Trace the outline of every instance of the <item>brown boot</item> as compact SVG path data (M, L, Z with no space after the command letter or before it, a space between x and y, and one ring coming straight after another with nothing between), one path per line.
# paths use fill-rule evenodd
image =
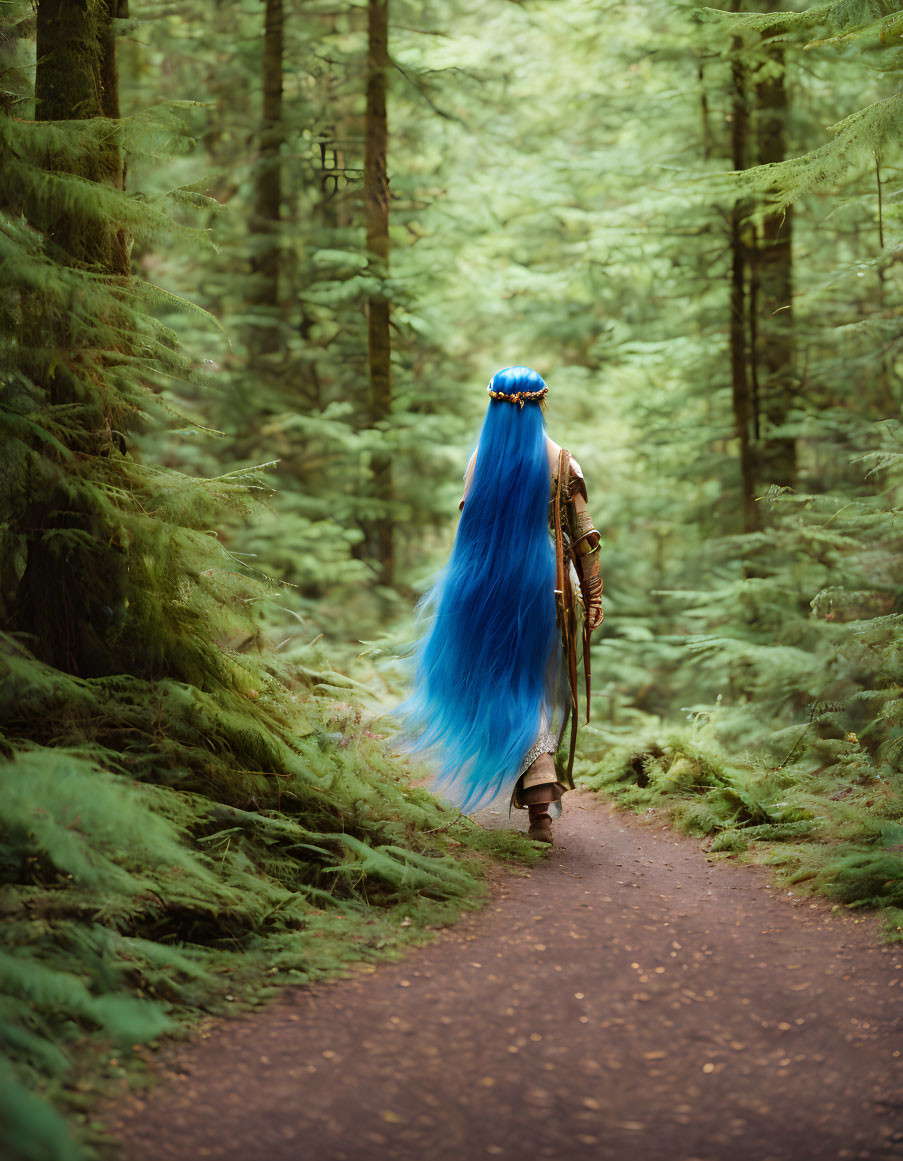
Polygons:
M553 841L551 828L552 820L548 813L543 813L531 818L528 833L529 838L535 841L552 845Z

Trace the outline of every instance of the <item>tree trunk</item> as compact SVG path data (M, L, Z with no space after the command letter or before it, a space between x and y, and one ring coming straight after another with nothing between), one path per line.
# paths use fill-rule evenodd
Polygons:
M711 157L711 137L708 95L705 86L705 75L704 58L700 53L697 71L699 84L700 100L701 134L704 161Z
M389 67L388 44L388 0L369 0L368 17L369 37L366 116L365 189L366 217L366 245L370 258L370 271L382 280L388 276L389 250L389 187L387 173L387 144L388 132L386 106L387 76ZM369 383L371 427L383 433L391 415L392 397L390 325L390 303L386 293L382 289L368 298ZM393 490L391 456L385 451L375 451L371 457L372 485L378 513L368 538L378 570L378 583L388 586L393 582L393 528L391 508Z
M100 506L77 472L70 477L54 455L41 448L43 469L31 471L18 497L19 509L6 514L22 534L26 563L20 580L8 597L2 626L22 634L40 659L71 672L91 675L107 671L110 654L108 627L128 585L128 561L103 523ZM70 316L36 286L23 297L18 350L32 383L54 405L78 416L67 427L68 451L88 465L124 453L128 417L116 393L103 389L107 355L72 334ZM72 121L119 116L116 47L111 20L127 14L125 0L40 0L36 11L36 120ZM58 265L113 276L120 283L129 273L129 240L121 226L87 213L65 195L27 197L21 208L30 225L53 239ZM88 135L75 162L71 152L47 158L46 169L122 188L125 174L116 131ZM118 317L113 296L108 321L111 335L122 334L128 324Z
M749 207L738 198L733 203L730 222L731 273L729 316L729 337L733 411L736 435L739 441L739 459L743 532L756 531L760 527L759 511L755 499L753 444L755 415L747 366L746 293L746 277L748 218ZM736 38L733 43L732 84L731 105L732 111L731 134L732 164L735 171L746 169L748 162L749 132L747 101L746 68L741 55L741 44Z
M756 331L750 354L756 385L759 437L757 443L756 483L761 492L771 484L794 487L796 482L796 443L794 438L773 436L774 430L785 423L793 403L796 390L792 300L792 206L783 211L765 215L749 252L756 292ZM784 46L779 43L765 46L767 73L756 85L756 163L767 164L783 161L786 153L786 123L788 115Z
M255 246L251 259L251 303L265 316L251 326L248 345L251 362L274 352L279 348L280 269L282 182L281 148L284 140L283 117L283 79L284 19L283 0L265 0L263 63L262 67L263 101L252 230Z
M116 60L116 44L110 20L128 16L128 0L106 0L98 5L89 0L39 0L36 16L35 116L38 121L75 120L119 116L118 74ZM77 210L51 211L51 216L42 219L40 206L34 206L30 215L32 223L49 235L77 264L100 265L114 274L129 274L128 241L121 230L100 231L84 227ZM68 170L91 181L106 182L124 189L125 171L117 137L112 133L101 145L85 149L78 164L67 166Z

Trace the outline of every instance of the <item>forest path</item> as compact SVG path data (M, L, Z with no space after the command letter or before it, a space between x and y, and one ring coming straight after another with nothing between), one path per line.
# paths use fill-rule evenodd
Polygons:
M612 810L586 791L568 795L564 818L554 826L558 846L526 877L507 876L491 905L449 929L440 939L368 974L291 991L263 1013L213 1024L200 1042L172 1045L160 1057L165 1082L149 1095L120 1100L106 1123L122 1139L128 1161L209 1157L241 1161L470 1161L474 1158L646 1161L815 1161L831 1158L899 1158L903 1153L903 947L877 947L874 926L769 887L762 869L723 861L710 865L697 841Z

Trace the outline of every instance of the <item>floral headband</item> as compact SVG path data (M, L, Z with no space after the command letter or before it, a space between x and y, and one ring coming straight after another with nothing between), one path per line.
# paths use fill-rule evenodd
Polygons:
M491 383L487 387L487 392L494 400L515 403L522 409L525 402L542 400L548 392L548 387L544 386L540 391L522 391L511 394L493 391Z

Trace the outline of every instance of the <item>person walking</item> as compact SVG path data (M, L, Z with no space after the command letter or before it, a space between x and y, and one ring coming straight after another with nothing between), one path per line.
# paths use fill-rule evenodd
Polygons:
M583 658L586 714L589 719L590 691L589 637L602 621L599 536L588 510L586 485L578 461L546 435L544 415L547 387L537 371L518 365L495 373L488 386L490 400L476 450L467 466L459 526L448 563L418 607L428 625L414 652L412 691L398 711L407 748L424 756L433 768L434 791L469 813L504 795L513 807L529 810L529 837L551 844L551 823L561 812L561 796L571 787L578 712L578 652ZM557 757L569 721L572 729L565 756Z

